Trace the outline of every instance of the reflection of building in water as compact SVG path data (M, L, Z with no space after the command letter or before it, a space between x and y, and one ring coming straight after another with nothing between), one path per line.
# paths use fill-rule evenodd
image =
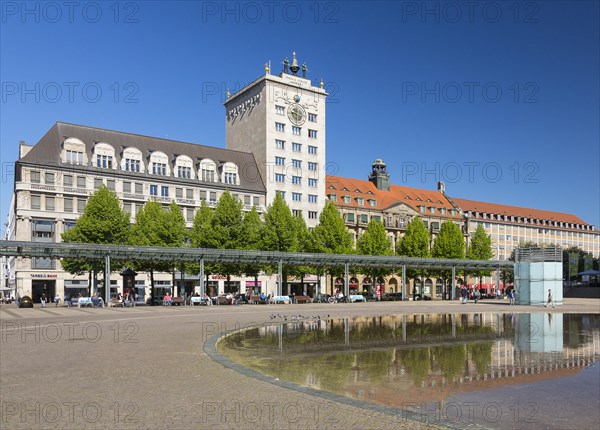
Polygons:
M348 396L400 407L410 404L424 404L442 402L451 394L455 394L552 379L573 375L600 359L600 333L597 329L582 335L581 323L572 332L569 327L563 331L563 317L555 314L540 331L541 318L548 320L548 314L529 315L521 314L516 326L524 329L515 331L515 341L505 338L499 338L490 342L478 342L457 345L453 347L428 347L420 348L421 361L429 364L421 376L407 351L394 349L386 377L378 383L373 383L359 365L351 373L343 394ZM457 358L454 369L445 362L444 354L450 352ZM569 322L570 316L564 315L565 323ZM578 338L573 343L570 337L574 335ZM420 355L414 352L413 357ZM486 355L486 345L489 349Z

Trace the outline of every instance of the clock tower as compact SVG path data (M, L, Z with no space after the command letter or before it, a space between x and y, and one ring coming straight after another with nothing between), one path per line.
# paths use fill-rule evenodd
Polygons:
M226 148L253 153L258 166L240 166L248 172L255 171L256 180L264 181L267 191L267 205L271 203L277 194L281 194L294 214L303 216L308 226L313 228L318 222L318 217L325 204L325 181L326 119L325 104L327 95L322 82L315 87L306 76L308 70L305 64L299 65L294 51L291 64L287 58L283 62L283 69L279 75L270 75L270 67L265 65L265 74L232 95L228 94L225 102L226 114Z

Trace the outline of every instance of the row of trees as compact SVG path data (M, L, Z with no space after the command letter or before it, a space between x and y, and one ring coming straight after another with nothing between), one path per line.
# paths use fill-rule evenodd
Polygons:
M142 246L192 247L223 249L255 250L386 256L396 255L425 258L442 258L486 260L492 258L491 239L479 225L467 250L461 229L450 220L443 223L433 245L425 224L416 216L409 225L405 234L394 249L382 223L373 218L354 246L352 237L333 203L327 202L314 229L309 230L302 216L294 217L283 199L278 195L261 218L255 208L244 214L242 204L227 191L222 194L215 208L211 208L203 201L195 216L192 229L188 230L180 207L173 201L167 208L157 201L149 201L136 213L135 224L130 224L130 215L124 212L115 193L103 186L90 197L83 213L73 228L62 234L63 241L70 242L108 244L125 244ZM242 275L258 277L259 272L273 273L274 267L238 264L213 264L205 266L206 273L217 273L228 277ZM175 273L176 262L169 263L140 261L117 263L150 273L152 286L155 271ZM97 262L77 259L64 259L63 268L73 274L98 272ZM284 280L289 276L302 278L308 273L323 275L325 268L293 266L284 268ZM353 268L376 278L390 274L390 270ZM328 267L327 271L333 276L341 275L342 267ZM197 265L187 264L180 270L197 273ZM425 271L410 270L408 277L425 276ZM435 273L449 279L449 273L439 271Z

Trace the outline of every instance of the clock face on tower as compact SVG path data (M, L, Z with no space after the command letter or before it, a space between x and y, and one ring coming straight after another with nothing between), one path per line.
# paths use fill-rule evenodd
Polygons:
M292 104L288 109L288 116L291 122L295 125L301 125L305 122L306 118L306 113L303 107L297 104Z

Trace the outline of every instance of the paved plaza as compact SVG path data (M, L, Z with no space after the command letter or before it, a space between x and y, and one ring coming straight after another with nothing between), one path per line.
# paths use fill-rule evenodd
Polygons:
M0 305L1 338L0 347L0 429L113 428L121 429L148 428L191 429L196 428L291 429L421 429L447 427L443 422L425 423L386 413L369 406L357 407L293 390L250 377L217 363L204 352L204 343L221 333L255 324L271 323L270 314L295 315L346 316L427 313L547 312L600 313L600 301L593 299L565 299L565 304L552 309L541 307L509 306L506 300L489 300L463 305L458 302L401 302L330 304L215 306L207 307L156 307L81 309L49 306L45 308L19 309L14 305Z

